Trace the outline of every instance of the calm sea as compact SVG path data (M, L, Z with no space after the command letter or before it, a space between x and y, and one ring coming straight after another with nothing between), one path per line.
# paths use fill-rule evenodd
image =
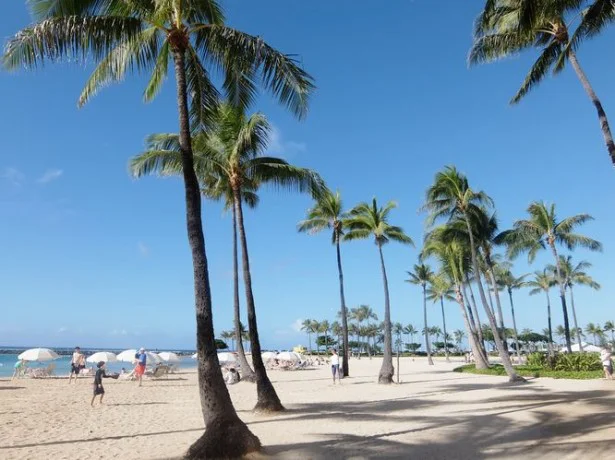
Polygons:
M12 354L0 354L0 378L12 377L13 372L13 367L17 359L18 353ZM69 376L71 356L61 356L60 358L54 361L56 365L55 375L59 376ZM131 363L121 362L107 363L107 369L112 372L120 372L121 368L131 369L132 367ZM184 356L179 364L180 368L195 368L198 362L188 356ZM46 367L50 362L39 363L33 362L29 362L28 367ZM83 350L87 356L92 353L84 350ZM88 367L92 366L91 362L86 364Z

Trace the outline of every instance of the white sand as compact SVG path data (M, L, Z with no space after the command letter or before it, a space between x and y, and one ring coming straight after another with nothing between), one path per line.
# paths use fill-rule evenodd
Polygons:
M507 385L504 378L467 375L449 372L460 363L448 364L438 360L432 368L423 360L402 359L401 385L383 386L375 383L381 359L352 359L351 365L352 378L344 380L341 386L333 386L326 366L313 370L269 373L287 412L273 416L256 415L250 412L255 402L255 385L243 382L230 387L230 393L240 416L261 440L265 450L254 458L309 459L360 459L373 458L462 459L502 458L547 459L614 458L615 422L615 381L573 381L538 379L524 385ZM78 385L69 387L66 380L20 380L12 383L5 380L0 382L0 459L157 459L178 458L201 433L203 428L196 384L196 373L177 374L167 380L149 381L141 389L131 382L105 380L106 406L90 409L91 381L81 380Z

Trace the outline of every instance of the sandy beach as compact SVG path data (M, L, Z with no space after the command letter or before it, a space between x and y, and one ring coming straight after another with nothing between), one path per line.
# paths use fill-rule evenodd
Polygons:
M382 386L375 383L381 359L351 360L353 377L334 387L325 366L303 371L271 371L270 376L287 411L271 417L251 413L255 400L255 386L246 382L229 387L235 407L264 445L263 452L251 458L310 459L426 458L435 459L479 459L483 458L568 459L610 457L615 436L615 382L602 380L588 381L537 379L522 385L508 385L503 378L451 373L458 364L439 361L431 367L423 360L401 359L401 385ZM91 381L82 380L70 388L65 379L0 381L0 459L98 459L111 458L134 459L177 459L201 433L203 426L197 390L196 373L192 371L174 375L166 379L146 382L141 389L132 382L106 380L105 406L90 408Z

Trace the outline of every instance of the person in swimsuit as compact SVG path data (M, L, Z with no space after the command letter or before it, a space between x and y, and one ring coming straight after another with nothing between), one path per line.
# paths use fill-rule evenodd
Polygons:
M97 364L97 370L94 378L93 389L93 397L91 401L91 405L93 408L96 396L100 395L100 404L103 404L103 399L105 392L104 388L102 384L102 378L107 377L105 371L104 366L105 368L105 362L101 361Z
M142 346L135 355L135 359L137 362L135 369L135 374L137 378L139 388L142 385L142 379L146 369L147 356L146 355L145 350Z
M85 367L85 356L81 352L79 347L75 347L74 353L73 353L71 361L71 369L68 383L70 384L74 375L76 384L80 370Z
M336 380L336 376L337 374L337 379L340 384L341 384L340 368L340 363L339 356L336 349L332 350L331 362L331 366L333 378L333 383L335 384Z

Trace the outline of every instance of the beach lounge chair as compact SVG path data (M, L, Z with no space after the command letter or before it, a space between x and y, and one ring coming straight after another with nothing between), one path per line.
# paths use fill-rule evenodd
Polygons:
M44 378L53 376L55 373L56 364L55 363L51 363L45 368L33 368L29 374L30 378Z
M164 377L168 378L168 375L170 370L170 366L166 365L159 365L154 368L154 369L150 374L146 373L150 378L156 379Z

